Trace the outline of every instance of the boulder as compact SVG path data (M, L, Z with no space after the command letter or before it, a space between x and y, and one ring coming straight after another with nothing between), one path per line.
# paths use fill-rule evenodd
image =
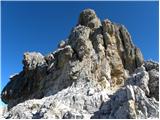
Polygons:
M43 55L41 53L31 52L26 52L25 54L24 52L24 57L23 62L25 71L26 70L34 70L37 66L41 66L45 64L46 62Z
M97 28L101 26L101 23L94 10L90 9L87 9L83 10L80 14L78 24L86 26L92 29L93 28Z

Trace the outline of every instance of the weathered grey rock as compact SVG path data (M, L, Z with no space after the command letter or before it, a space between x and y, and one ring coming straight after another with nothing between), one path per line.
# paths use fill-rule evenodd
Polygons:
M78 25L80 26L75 27L71 33L70 37L69 38L69 43L80 59L82 60L84 56L88 56L89 55L92 48L93 48L90 40L89 39L90 32L90 28L84 26Z
M66 45L65 41L62 40L62 42L61 40L58 46L60 48L66 47L64 46Z
M159 72L155 69L153 69L149 71L149 85L148 86L150 91L150 95L151 97L155 97L157 101L158 100L159 102Z
M79 20L78 24L86 26L90 28L98 28L101 24L101 23L94 10L88 9L83 10L80 14L79 19Z
M8 106L9 108L17 104L18 103L30 98L41 98L43 95L43 93L39 91L39 90L41 86L39 84L41 83L37 81L41 81L47 74L46 75L47 69L46 71L47 66L46 59L45 61L44 56L39 53L34 52L28 53L28 52L24 54L23 65L24 63L23 71L10 78L11 80L5 87L2 92L2 99L4 102L9 104ZM33 93L36 95L31 95Z
M113 36L112 38L107 32L103 34L106 35L104 34L108 35L109 38L106 39L105 37L103 38L107 40L105 40L105 44L108 46L106 46L106 50L105 52L109 62L111 70L111 74L112 84L114 86L120 84L122 84L124 79L124 66L120 57L118 49L116 43L117 45L116 40L117 39Z
M158 101L159 93L155 91L159 91L159 80L158 71L159 65L153 61L143 62L143 57L140 51L132 42L131 36L125 27L114 23L108 20L105 20L101 23L94 11L90 9L85 9L80 15L78 25L72 29L68 39L65 41L60 42L57 50L48 54L49 55L44 56L39 53L33 52L24 54L24 61L23 59L24 68L21 72L10 78L11 80L2 91L2 99L8 106L8 110L3 114L3 118L15 118L34 119L32 118L41 119L39 118L48 119L56 119L58 118L71 119L108 118L157 118L159 111Z
M63 119L76 119L76 115L70 112L66 112L63 116ZM82 115L82 119L81 116L79 116L82 120L83 116Z
M118 37L117 35L118 40L117 38L117 43L121 58L125 69L129 70L130 73L133 73L135 69L135 68L140 67L143 63L143 57L139 49L137 47L136 48L132 42L131 36L130 35L126 28L122 25L118 26L119 28L118 32L117 30Z
M149 85L148 85L150 92L150 97L152 97L157 98L155 99L159 101L159 63L155 62L150 60L151 61L146 61L144 64L144 68L145 66L146 71L148 71L149 75Z
M64 66L66 62L67 63L72 57L73 51L71 47L71 46L68 45L62 49L58 51L56 55L57 55L57 67L60 68Z
M141 52L139 48L135 48L135 59L136 67L140 67L143 63L144 62L142 53Z
M102 24L103 28L103 32L106 32L110 34L111 35L115 34L115 28L114 24L111 24L113 23L109 20L107 19L103 21Z
M127 85L126 87L127 95L128 100L134 100L135 102L135 94L132 86L131 85Z
M130 119L153 118L158 118L159 114L159 111L157 110L159 107L158 102L153 98L148 98L143 90L137 86L132 86L132 87L127 85L123 88L119 90L111 97L110 101L103 103L99 111L94 113L95 114L91 117L93 118L106 119L110 118L115 119L119 118L122 119Z
M12 108L11 108L9 112L5 113L4 117L7 118L30 118L28 119L37 118L67 118L75 118L79 119L84 118L88 118L99 108L101 104L107 100L108 100L108 96L106 92L105 91L101 91L99 92L94 88L92 88L95 92L90 96L87 95L87 91L91 89L90 86L85 83L85 87L81 88L78 88L73 85L72 86L65 89L54 95L48 96L50 97L45 97L41 99L38 99L28 100L15 106ZM25 111L23 114L20 112ZM20 117L19 114L22 114Z
M144 91L138 87L135 86L134 90L136 94L135 93L136 98L136 101L137 111L141 111L141 114L137 113L137 117L140 118L158 118L159 114L159 111L156 110L159 108L158 102L153 98L147 98L145 95Z
M40 53L32 52L28 53L30 52L26 52L25 54L24 52L24 60L23 58L24 69L29 70L33 70L38 66L44 65L46 61L45 62L44 56Z
M127 82L132 85L136 85L140 87L146 94L147 95L151 94L150 93L148 86L149 82L149 78L148 71L147 73L144 69L144 67L139 67L141 68L137 68L135 71L135 73L133 73Z
M144 65L146 69L146 71L151 71L149 70L156 69L158 72L159 70L159 63L155 62L151 60L144 62Z
M90 96L94 94L94 89L90 89L87 91L87 95L88 95Z

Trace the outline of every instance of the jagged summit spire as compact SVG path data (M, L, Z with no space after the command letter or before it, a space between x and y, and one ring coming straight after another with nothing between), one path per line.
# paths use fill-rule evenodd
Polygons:
M2 91L1 96L2 101L8 104L8 110L4 117L7 118L38 118L62 118L67 119L82 118L86 119L93 118L104 118L108 119L119 118L153 118L158 117L159 113L158 112L159 107L157 101L159 97L159 73L158 71L159 67L158 63L150 62L144 62L141 52L133 43L130 35L126 28L122 25L118 25L112 22L107 19L101 22L97 16L94 10L86 9L80 13L78 25L74 27L66 41L61 41L56 51L53 51L46 56L36 52L28 52L24 54L23 63L24 66L21 72L10 78L11 80Z
M94 10L90 9L87 9L83 10L80 14L78 24L86 26L90 28L98 28L101 24L100 20L97 16Z

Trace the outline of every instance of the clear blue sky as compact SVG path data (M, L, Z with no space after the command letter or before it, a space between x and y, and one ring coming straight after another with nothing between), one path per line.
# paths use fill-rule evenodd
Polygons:
M158 32L158 2L2 2L2 36L2 64L1 89L5 86L9 80L9 76L22 70L22 63L23 53L27 51L38 51L45 55L46 54L56 49L59 41L64 39L68 37L70 32L72 28L76 25L79 14L83 9L87 8L91 8L95 10L98 16L102 20L108 18L112 21L118 23L124 24L127 28L131 35L134 43L140 48L144 56L145 60L152 59L158 61L159 57L158 56Z

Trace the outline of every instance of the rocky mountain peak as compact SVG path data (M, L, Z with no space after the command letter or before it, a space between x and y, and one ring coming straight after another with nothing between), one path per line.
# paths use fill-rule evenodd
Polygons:
M124 25L117 24L107 19L102 21L98 18L94 10L86 9L80 13L77 26L72 29L68 39L60 42L57 50L52 52L45 56L40 53L34 52L28 52L24 53L23 64L24 66L22 71L11 78L11 80L5 87L2 92L2 99L8 106L8 112L3 116L6 118L139 118L158 117L157 107L158 108L159 93L156 92L159 90L159 78L158 74L159 74L157 67L159 68L159 64L151 61L145 62L142 54L139 48L136 47L133 43L130 35Z
M81 25L91 28L91 29L100 27L101 25L100 19L98 18L94 10L90 9L87 9L83 10L80 14L78 24Z

